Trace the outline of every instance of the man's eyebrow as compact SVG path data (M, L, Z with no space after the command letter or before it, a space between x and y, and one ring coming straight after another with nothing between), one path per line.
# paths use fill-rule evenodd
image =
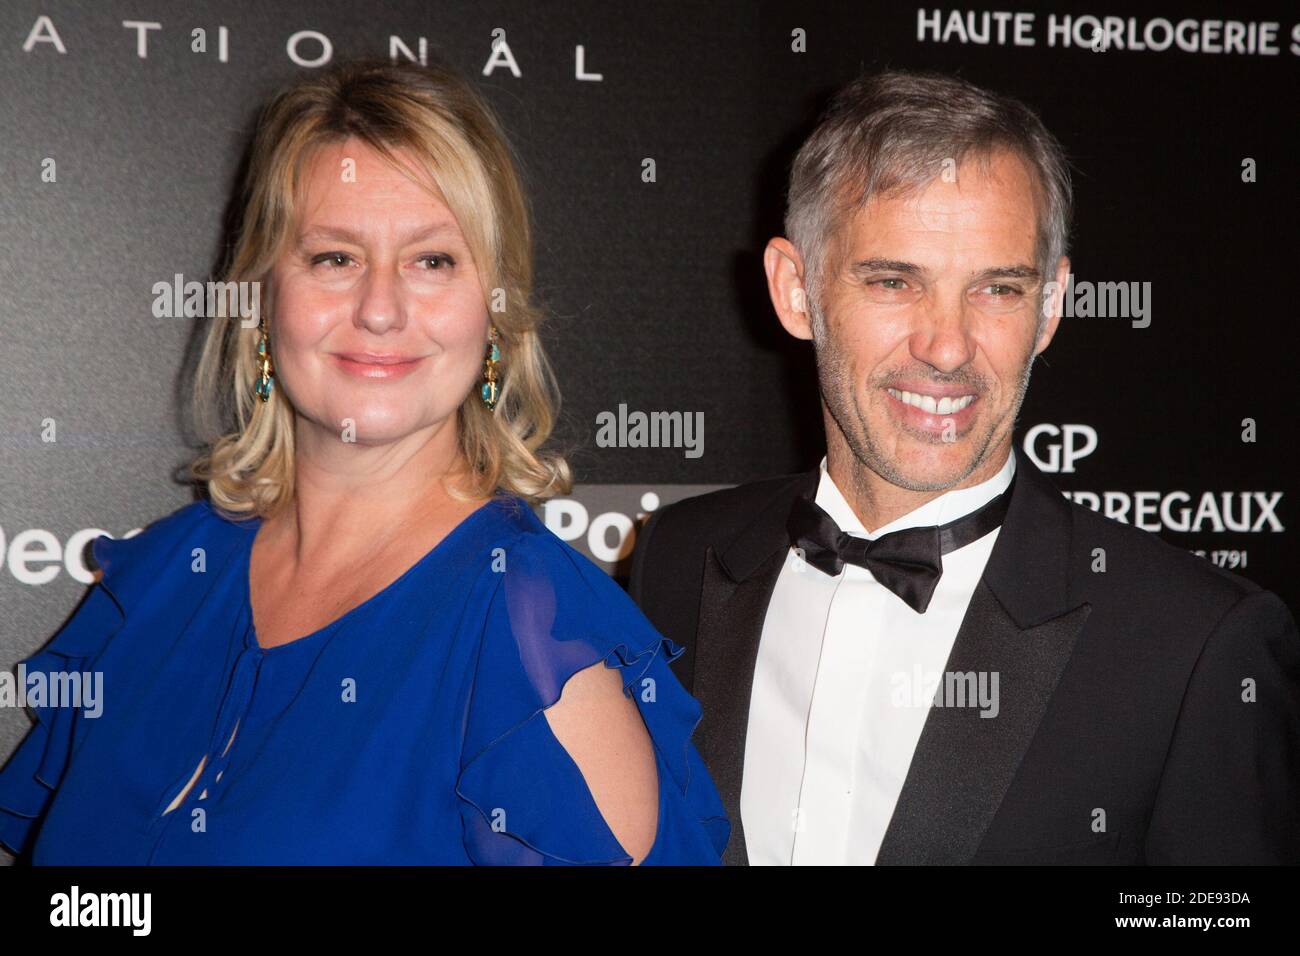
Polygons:
M298 240L300 244L314 240L341 241L361 245L363 241L359 234L348 228L324 225L309 228L300 235ZM415 228L402 238L402 243L407 244L433 238L459 235L459 229L453 220L438 220L436 222Z
M884 272L918 276L927 272L924 268L914 263L880 257L874 257L856 261L849 270L856 277ZM1041 273L1036 267L1024 264L1014 264L983 269L970 277L970 281L977 282L993 279L1018 279L1036 281L1041 280Z
M1041 272L1035 267L1023 264L1019 265L1001 266L982 270L971 278L976 282L991 279L1020 279L1032 281L1037 281L1041 279Z
M856 261L849 270L856 276L882 272L891 272L912 275L920 275L924 270L919 265L908 262L877 257Z

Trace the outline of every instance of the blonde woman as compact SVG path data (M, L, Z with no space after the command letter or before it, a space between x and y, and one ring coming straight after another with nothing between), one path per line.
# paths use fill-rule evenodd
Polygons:
M471 85L443 68L357 61L302 78L262 114L242 195L243 217L225 279L262 284L261 324L212 319L197 379L196 412L216 428L192 471L208 495L126 540L97 539L92 548L103 574L78 612L26 671L102 671L105 703L99 717L48 705L0 777L0 841L39 864L718 864L731 827L691 737L701 711L667 666L681 650L662 638L607 575L547 531L528 505L570 489L566 463L545 451L556 401L531 300L531 239L524 195L499 123Z

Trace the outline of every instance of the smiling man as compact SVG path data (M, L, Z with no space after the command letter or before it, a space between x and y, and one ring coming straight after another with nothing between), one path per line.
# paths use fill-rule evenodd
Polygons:
M1300 641L1292 615L1275 595L1153 536L1069 502L1012 442L1033 362L1058 331L1072 193L1062 150L1031 110L1014 100L942 76L891 73L860 79L841 91L793 164L784 238L772 238L763 257L771 299L783 327L815 349L827 449L818 469L690 499L658 511L639 535L631 591L661 632L687 647L680 674L704 708L696 739L733 822L726 862L741 864L1006 863L1300 863Z

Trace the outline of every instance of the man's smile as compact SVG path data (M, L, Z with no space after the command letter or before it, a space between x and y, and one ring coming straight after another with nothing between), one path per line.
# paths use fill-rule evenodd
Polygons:
M886 387L882 390L888 395L888 402L896 417L911 426L929 432L939 433L951 426L961 431L971 422L976 414L979 396L972 392L964 391L962 386L946 387L933 386L924 391Z

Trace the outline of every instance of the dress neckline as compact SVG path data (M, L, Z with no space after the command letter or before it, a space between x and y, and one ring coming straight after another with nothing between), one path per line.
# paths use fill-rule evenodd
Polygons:
M271 655L310 644L333 631L344 622L356 616L397 588L415 574L494 507L508 498L494 495L464 518L427 552L385 587L315 631L270 648L263 647L257 639L251 602L251 553L256 534L263 523L261 517L255 517L246 526L247 542L241 549L239 573L241 584L241 610L246 621L245 636L245 647L264 655Z

